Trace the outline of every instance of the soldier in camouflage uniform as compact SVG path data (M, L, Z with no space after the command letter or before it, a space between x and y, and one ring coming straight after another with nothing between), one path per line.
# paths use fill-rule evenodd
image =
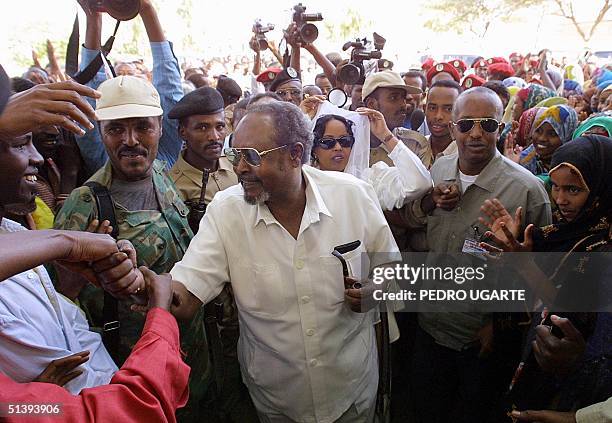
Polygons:
M216 193L238 183L237 177L228 159L220 154L226 133L226 126L224 118L224 99L217 90L209 87L202 87L184 96L169 113L169 118L179 120L179 133L186 145L169 174L182 197L188 205L199 202L204 189L206 204L210 202ZM214 403L206 407L218 420L239 423L259 422L257 414L247 389L242 380L237 354L237 344L239 336L238 314L230 284L226 284L222 292L208 307L207 319L212 321L206 325L209 335L208 340L212 353L212 370L215 382ZM202 182L203 169L210 170L208 183L204 186Z
M181 199L173 183L164 172L165 163L156 160L158 142L161 135L161 108L158 93L150 83L137 77L122 76L106 81L98 87L103 96L97 101L96 113L100 124L100 132L109 157L107 164L92 176L86 184L97 183L110 194L117 226L117 239L130 239L137 252L138 265L144 265L158 273L168 272L183 256L193 235L187 221L188 209ZM186 408L178 413L183 416L182 421L196 421L200 419L199 413L212 379L204 330L202 309L191 322L180 325L182 350L186 352L186 361L192 368L190 379L190 399ZM56 217L55 228L71 230L85 230L93 219L104 220L109 216L101 216L95 195L88 185L74 190ZM120 344L114 355L118 365L122 364L138 339L144 324L144 317L131 311L129 301L120 301L118 306ZM89 317L93 327L102 327L104 298L102 289L88 285L79 293L79 300Z

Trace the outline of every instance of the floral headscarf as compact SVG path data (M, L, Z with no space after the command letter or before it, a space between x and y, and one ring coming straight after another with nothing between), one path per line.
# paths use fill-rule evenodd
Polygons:
M578 119L576 111L573 108L563 104L548 107L546 111L536 118L533 128L534 132L536 130L545 123L549 123L553 128L559 137L562 143L564 143L571 140L574 132L578 125Z
M521 146L524 147L528 145L534 123L536 119L537 114L540 113L540 115L547 109L543 107L534 107L523 112L519 120L519 126L516 139L516 143Z
M541 85L536 84L532 84L527 87L522 89L517 93L517 97L523 102L523 109L526 110L536 106L540 102L548 98L556 96L556 93L552 90L548 88Z

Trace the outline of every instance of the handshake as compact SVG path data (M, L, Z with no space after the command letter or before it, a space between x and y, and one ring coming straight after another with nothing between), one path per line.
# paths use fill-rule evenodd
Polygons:
M109 235L97 233L70 231L53 231L63 238L62 247L62 254L57 259L58 264L84 276L89 282L101 287L116 298L130 300L134 303L133 310L143 312L151 308L159 307L169 311L172 300L172 292L171 285L166 277L159 276L144 266L137 267L137 259L135 247L127 240L120 240L116 241Z

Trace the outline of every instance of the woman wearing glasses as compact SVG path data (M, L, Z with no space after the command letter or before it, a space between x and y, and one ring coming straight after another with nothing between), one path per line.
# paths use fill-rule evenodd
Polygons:
M370 128L373 134L382 141L389 152L389 157L393 160L395 167L389 167L385 162L378 162L368 169L364 169L360 172L361 178L369 183L374 187L383 210L389 210L402 207L406 202L423 196L433 185L429 173L418 157L393 135L388 129L383 116L380 112L365 108L361 108L356 111L370 119ZM345 172L351 154L369 154L369 140L365 139L356 140L353 130L354 123L343 116L332 114L319 116L314 128L314 138L312 152L312 165L322 170Z

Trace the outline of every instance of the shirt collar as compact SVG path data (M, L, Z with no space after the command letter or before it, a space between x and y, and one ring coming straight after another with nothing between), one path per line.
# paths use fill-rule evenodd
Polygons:
M492 193L494 191L497 181L501 175L499 167L503 159L500 153L496 150L494 157L489 162L477 177L474 183L476 185L483 189ZM455 153L452 157L448 166L442 170L442 180L447 181L455 181L459 179L458 153Z
M302 220L303 223L311 224L319 221L322 214L333 217L327 206L313 177L312 173L320 171L306 165L302 165L302 173L306 186L305 190L306 198L306 204ZM266 225L278 222L265 204L257 204L256 216L253 226L255 227L262 219ZM300 232L303 231L301 227Z

